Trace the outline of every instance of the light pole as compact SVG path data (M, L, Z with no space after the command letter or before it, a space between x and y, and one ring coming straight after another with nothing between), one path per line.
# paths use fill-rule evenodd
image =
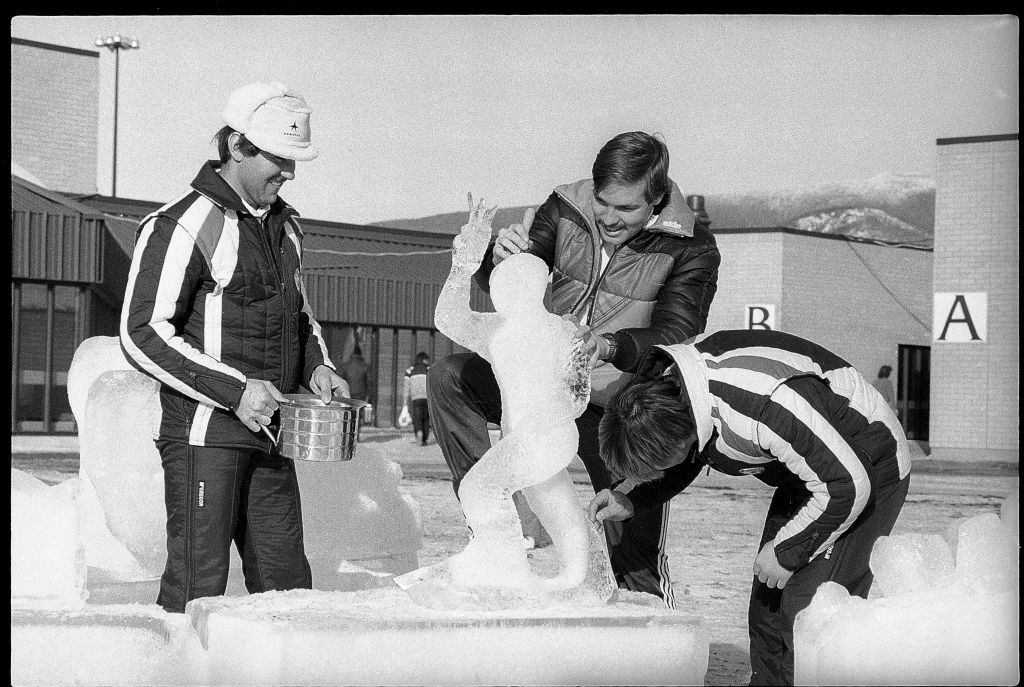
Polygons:
M96 39L95 43L97 47L106 47L115 54L115 84L114 107L113 150L112 185L112 197L116 197L117 153L118 123L118 100L119 78L119 56L121 50L140 49L140 44L138 40L125 37L117 33Z

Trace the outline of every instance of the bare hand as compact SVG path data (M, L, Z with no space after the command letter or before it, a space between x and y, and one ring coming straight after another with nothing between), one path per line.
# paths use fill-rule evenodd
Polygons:
M350 396L350 390L347 382L333 370L325 365L320 365L313 372L310 379L310 390L315 394L319 396L321 401L326 404L329 403L334 395L346 397Z
M270 381L249 378L246 382L246 387L239 402L238 406L234 411L245 426L254 432L259 432L261 426L269 425L271 417L279 407L278 402L285 398Z
M529 233L537 211L533 208L527 208L524 213L523 222L513 224L506 228L500 230L493 249L492 256L493 265L496 266L505 259L515 254L523 252L530 247Z
M589 504L587 510L588 519L594 524L606 520L619 521L626 520L634 514L634 507L628 496L618 491L607 489L603 489L595 495Z
M774 542L768 541L756 557L753 567L753 574L770 588L783 589L794 572L781 567L778 561L774 549Z

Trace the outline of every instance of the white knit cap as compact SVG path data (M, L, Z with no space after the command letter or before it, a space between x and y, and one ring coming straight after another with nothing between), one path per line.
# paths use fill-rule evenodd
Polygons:
M222 115L226 124L236 131L243 134L257 147L273 155L297 161L307 161L316 158L319 153L311 144L309 120L311 112L303 97L280 82L263 83L257 82L240 87L231 93Z

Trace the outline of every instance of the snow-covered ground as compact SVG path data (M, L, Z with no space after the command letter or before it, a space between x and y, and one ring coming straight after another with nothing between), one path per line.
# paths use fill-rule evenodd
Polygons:
M705 685L745 685L749 677L746 629L746 606L750 583L750 569L771 490L752 478L732 478L714 473L701 475L690 488L673 502L668 542L671 572L679 605L685 613L703 616L710 641L710 656ZM956 524L978 515L998 513L1001 502L1020 483L1016 466L983 466L935 464L922 457L917 461L908 500L893 534L933 534L948 538ZM463 549L469 536L437 445L421 447L409 442L408 435L371 431L363 439L383 456L402 465L405 475L399 488L418 502L423 519L423 546L417 554L420 566L441 562ZM90 571L88 607L107 606L112 614L123 613L121 604L153 605L157 587L156 581L129 583L106 581ZM20 453L14 456L13 465L51 484L75 477L75 462ZM540 572L555 569L554 549L548 547L529 551L531 562ZM245 596L236 558L227 592L228 596ZM573 472L581 499L589 497L590 489L577 463ZM95 637L98 648L103 646L102 637ZM139 618L141 626L150 621Z

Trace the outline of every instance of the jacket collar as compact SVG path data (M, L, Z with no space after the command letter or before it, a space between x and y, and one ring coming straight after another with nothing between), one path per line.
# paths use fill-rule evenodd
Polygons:
M703 450L713 434L712 403L706 366L703 358L692 344L683 343L666 346L662 345L654 346L669 355L675 364L675 370L682 380L694 417L698 439L698 450ZM700 336L689 341L693 342L704 337ZM672 374L670 369L666 374Z
M251 214L242 200L234 190L217 171L221 167L218 160L208 160L201 168L191 185L193 189L202 194L223 209L233 210L240 213ZM271 206L268 215L278 215L284 213L297 216L298 212L279 196Z
M696 217L687 205L684 196L675 182L670 179L671 189L667 197L655 211L658 216L654 224L645 228L646 232L662 233L686 237L693 237ZM553 191L581 212L592 228L596 228L595 219L592 208L593 189L594 185L592 179L586 179L556 187Z

